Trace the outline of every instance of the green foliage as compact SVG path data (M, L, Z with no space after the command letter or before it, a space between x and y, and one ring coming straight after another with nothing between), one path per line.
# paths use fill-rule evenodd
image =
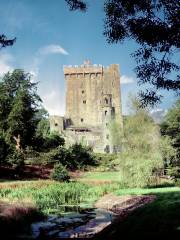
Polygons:
M160 147L162 154L164 165L165 169L168 165L169 166L173 163L171 162L176 162L177 155L177 151L176 150L173 146L173 145L172 141L173 142L169 136L162 136L161 139L161 143Z
M71 169L80 169L85 168L89 165L91 165L91 166L96 164L96 161L91 148L86 146L84 146L80 144L75 144L71 146L70 146L68 150L69 150L69 153L67 157L67 167L69 167Z
M20 151L14 151L14 152L8 155L7 159L8 163L10 163L14 169L15 169L17 174L21 173L24 167L24 154Z
M61 163L58 163L54 165L54 169L53 170L50 177L54 180L59 181L63 181L61 182L68 181L69 181L70 178L67 170Z
M168 166L167 170L166 168L167 174L168 175L174 179L175 179L176 182L179 178L180 180L180 166Z
M52 133L44 139L44 141L43 148L46 149L50 149L55 148L59 146L63 146L65 143L65 142L64 138L59 135L60 134L54 133Z
M49 152L45 152L39 153L39 157L33 159L35 163L46 164L44 165L49 164L60 163L65 166L69 169L71 170L80 169L84 169L88 167L88 166L92 166L96 165L96 160L95 156L90 148L79 144L75 144L67 148L63 146L59 146L55 148L50 150Z
M126 39L133 39L140 47L132 55L135 59L137 63L137 67L135 69L139 84L146 84L147 88L145 92L140 92L141 101L144 105L157 103L163 97L156 91L163 89L176 91L179 94L180 89L178 72L180 68L177 56L179 45L179 22L178 18L180 5L178 1L174 0L150 0L146 1L138 0L134 1L128 0L107 0L104 4L104 8L106 16L105 19L105 29L104 33L110 43L122 42ZM152 88L149 87L150 84Z
M159 185L160 181L159 176L161 173L161 169L163 165L161 154L155 153L142 153L138 151L134 151L128 152L121 153L119 156L120 173L122 184L127 187L143 187L153 185Z
M2 133L0 131L0 164L5 162L5 161L7 154L8 150L7 152L8 149L8 146L5 141L5 139Z
M11 73L7 73L3 78L1 83L0 81L0 129L4 132L6 136L6 140L10 144L18 143L13 141L20 135L20 143L22 148L23 148L31 143L33 135L34 135L37 122L36 123L35 115L38 105L41 100L37 94L36 83L32 83L30 80L30 75L26 73L22 70L16 69Z
M37 126L36 129L36 137L40 137L45 138L50 134L50 127L49 118L48 120L49 115L45 108L42 106L40 107L36 113Z
M33 147L36 151L43 152L48 152L60 146L63 146L65 143L65 141L63 137L58 134L59 133L53 132L55 133L51 133L43 137L44 136L35 136L34 138Z
M11 142L14 136L16 137L20 134L21 141L20 143L22 148L23 148L31 143L32 138L35 132L35 126L34 119L33 119L35 111L33 107L32 106L31 97L27 91L26 90L20 91L22 90L18 91L16 96L13 102L12 108L9 114L8 119L8 125L7 134Z
M36 135L37 137L41 137L46 138L50 133L50 124L48 119L42 119L38 122L36 130Z
M159 129L158 127L149 116L147 109L141 109L139 104L137 100L133 98L132 103L132 114L125 119L124 124L124 135L125 139L124 146L124 150L119 156L119 163L122 180L126 186L133 187L140 187L152 184L157 184L158 179L157 172L159 172L158 168L159 169L163 167L163 161L161 149L161 141Z
M180 165L180 127L180 99L178 99L176 103L174 105L168 112L165 117L165 119L163 123L161 125L161 131L162 135L167 136L171 139L171 144L173 148L175 148L177 153L176 158L172 159L171 164L176 165Z
M96 171L106 171L119 170L119 162L117 161L118 157L118 155L116 154L112 154L108 153L110 154L101 153L97 153L96 152L95 157L97 161L97 165L99 166L96 167Z

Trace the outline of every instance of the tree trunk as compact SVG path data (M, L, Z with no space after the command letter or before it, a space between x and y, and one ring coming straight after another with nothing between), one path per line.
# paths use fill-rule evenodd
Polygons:
M17 137L15 136L13 137L16 142L16 149L17 151L21 151L21 142L20 135L19 133Z

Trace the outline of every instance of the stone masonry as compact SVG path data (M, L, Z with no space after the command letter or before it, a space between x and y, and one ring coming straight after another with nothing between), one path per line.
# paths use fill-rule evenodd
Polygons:
M120 92L120 82L119 65L113 64L107 67L100 65L92 65L89 61L85 61L83 65L79 66L64 66L64 74L66 82L66 112L64 117L56 116L50 116L50 123L51 131L57 131L65 137L66 144L70 145L76 142L91 146L95 152L114 152L121 146L114 146L112 142L112 138L109 126L114 118L119 124L119 126L123 127Z

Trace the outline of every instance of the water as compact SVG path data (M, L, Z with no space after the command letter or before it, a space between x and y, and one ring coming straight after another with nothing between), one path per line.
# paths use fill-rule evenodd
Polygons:
M91 208L83 209L78 207L74 208L67 206L66 208L67 212L59 216L57 215L50 215L43 221L38 222L31 224L31 231L25 236L20 236L19 239L26 239L24 238L33 239L49 239L74 238L79 237L88 238L93 236L101 231L106 227L110 225L116 216L112 212L100 209Z

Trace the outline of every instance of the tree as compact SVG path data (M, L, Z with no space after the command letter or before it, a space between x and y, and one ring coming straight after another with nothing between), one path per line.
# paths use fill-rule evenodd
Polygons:
M139 96L143 105L151 104L153 105L157 103L161 100L162 96L158 94L158 90L162 89L175 91L179 96L180 92L180 77L178 73L180 67L176 62L176 55L180 46L180 30L179 32L180 24L179 18L180 12L180 2L176 0L117 0L105 0L104 3L105 18L104 29L104 33L109 43L121 43L126 39L131 39L139 44L140 48L132 54L138 64L135 70L139 84L150 84L151 90L148 85L145 92L140 92ZM86 10L87 6L85 1L71 0L66 0L71 10Z
M178 99L174 105L168 112L165 117L165 119L163 123L161 125L161 131L162 135L171 137L172 142L172 146L177 150L177 154L176 158L175 165L177 164L180 165L180 160L179 162L180 156L180 99Z
M31 140L35 132L35 121L34 117L35 111L36 111L32 105L32 100L30 95L27 90L18 90L17 94L14 99L11 111L10 112L8 118L8 127L7 132L10 139L14 139L16 143L16 150L20 150L25 147L25 146L30 144L30 140Z
M45 138L50 135L50 127L49 118L48 120L49 115L45 108L43 107L39 108L36 114L36 119L38 123L37 124L36 133L36 137L40 137Z
M16 69L11 73L7 73L3 78L2 82L0 84L0 126L1 130L5 133L7 141L11 144L15 140L16 145L16 149L19 150L24 147L31 143L32 137L34 135L37 123L35 116L38 108L39 103L41 100L36 91L36 83L31 83L30 79L30 75L21 70Z
M140 108L140 104L136 98L134 99L131 98L131 113L124 121L124 138L123 151L119 154L119 158L120 174L122 178L122 182L126 185L130 187L139 187L146 186L152 184L157 184L159 179L157 175L160 170L163 169L163 155L161 147L162 146L161 141L160 131L158 125L155 124L153 120L149 115L147 109Z
M0 36L0 49L4 47L11 46L13 45L16 40L16 38L12 39L7 39L7 37L3 34L1 35Z

